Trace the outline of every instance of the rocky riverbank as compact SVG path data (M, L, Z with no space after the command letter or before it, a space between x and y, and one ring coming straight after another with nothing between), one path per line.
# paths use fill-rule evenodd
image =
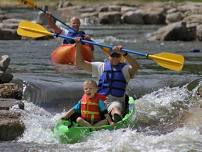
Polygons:
M129 5L119 4L109 6L104 4L101 6L75 6L68 2L64 2L58 6L58 10L61 14L61 16L67 20L72 16L79 16L85 22L92 24L122 24L155 25L162 25L162 28L155 32L150 34L148 40L154 41L159 40L163 41L164 40L178 40L187 41L198 40L202 40L202 26L201 22L202 14L201 16L202 8L202 3L193 3L189 2L185 3L179 3L169 2L161 3L157 2L151 3Z
M176 41L178 40L185 41L202 40L202 21L201 23L202 15L201 16L202 8L202 3L194 3L190 2L182 3L168 2L162 3L158 2L137 4L134 1L134 4L127 4L121 3L111 5L105 4L101 6L96 4L92 5L87 4L85 5L75 5L68 1L61 0L56 9L60 13L62 20L68 22L72 16L76 16L80 17L83 23L88 24L122 24L155 25L161 25L161 28L155 32L150 34L147 39L151 41L167 41L172 40ZM16 33L16 29L18 24L23 18L23 13L21 19L9 18L7 14L0 13L0 34L2 35L0 39L21 39Z
M6 55L5 55L0 58L0 141L4 141L13 140L22 135L24 131L25 127L20 117L20 113L10 111L14 107L21 109L24 109L24 103L20 100L22 100L22 86L20 86L12 80L13 76L11 72L11 69L9 68L8 67L10 63L10 58Z

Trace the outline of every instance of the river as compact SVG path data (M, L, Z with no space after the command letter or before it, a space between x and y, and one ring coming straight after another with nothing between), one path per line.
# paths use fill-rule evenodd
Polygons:
M202 147L202 136L199 129L201 125L195 126L186 126L178 127L166 133L161 133L161 129L153 129L150 127L144 128L144 132L135 128L128 128L111 131L103 130L94 132L89 136L77 143L73 144L60 144L57 138L54 137L51 130L56 122L69 107L79 99L82 81L91 77L89 74L72 66L62 65L57 65L51 62L50 57L51 52L59 46L61 42L58 38L51 40L20 40L0 41L0 55L6 54L10 56L11 62L10 67L14 75L14 79L20 81L24 87L24 93L23 100L25 104L25 109L22 113L22 119L25 124L26 129L22 137L13 142L0 142L0 152L11 152L15 151L22 152L44 152L91 151L101 152L104 151L114 151L121 152L126 151L157 152L174 152L201 151ZM139 71L135 78L130 81L130 95L137 97L137 102L141 102L144 106L142 112L140 108L139 113L150 117L151 115L156 119L161 119L161 122L165 121L172 116L168 113L158 113L160 108L168 111L172 108L171 103L179 101L185 102L189 95L184 86L194 79L200 78L202 71L201 65L202 61L202 52L192 52L193 49L202 49L202 43L197 41L191 42L172 42L150 42L146 40L148 34L158 29L160 26L136 25L83 25L82 28L87 33L93 35L93 39L103 44L121 44L126 48L131 50L153 54L164 52L169 52L182 54L185 58L185 64L181 72L177 72L165 69L152 60L142 57L136 56L140 67ZM104 56L97 46L94 52L94 61L102 61ZM135 121L130 123L134 125ZM162 123L160 127L164 127Z

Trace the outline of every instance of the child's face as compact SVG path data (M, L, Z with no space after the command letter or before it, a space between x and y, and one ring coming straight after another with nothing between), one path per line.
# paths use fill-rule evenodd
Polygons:
M96 92L97 92L97 88L94 84L90 83L86 83L86 85L85 83L83 87L84 93L85 95L86 93L87 97L92 98L94 97Z

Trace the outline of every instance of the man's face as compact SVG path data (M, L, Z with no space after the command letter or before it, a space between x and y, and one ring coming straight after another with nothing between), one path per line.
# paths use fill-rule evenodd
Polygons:
M79 31L80 24L80 20L76 18L73 18L70 23L72 27L73 28L77 31Z
M120 63L121 59L121 55L122 54L114 53L110 55L109 58L110 62L112 65L116 65Z

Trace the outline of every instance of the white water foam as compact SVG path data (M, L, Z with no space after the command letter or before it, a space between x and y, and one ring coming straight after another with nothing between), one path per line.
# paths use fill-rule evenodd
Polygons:
M44 109L37 106L32 103L25 102L25 110L22 111L22 119L24 123L26 128L24 133L22 137L17 141L21 142L25 142L44 143L58 143L58 142L54 137L51 129L52 129L57 119L59 119L59 114L58 114L54 116L52 115L48 112L44 110Z
M103 130L94 132L89 136L83 139L79 142L74 144L68 144L62 149L67 149L85 151L91 151L100 152L104 151L121 152L125 151L130 152L138 151L143 152L185 152L190 150L194 150L198 151L202 146L201 142L202 138L198 128L193 128L183 127L176 129L170 133L159 135L149 135L142 132L137 132L137 130L128 128L111 131L107 130ZM53 137L51 129L59 118L60 118L62 113L54 115L49 113L43 109L31 103L25 102L25 109L26 109L23 113L23 122L25 123L26 129L23 137L18 140L18 142L33 142L43 144L47 144L51 143L54 144L58 144L58 140ZM169 108L170 103L173 99L178 100L183 100L188 96L185 88L164 88L144 96L137 101L147 102L152 102ZM155 113L155 108L153 110Z

